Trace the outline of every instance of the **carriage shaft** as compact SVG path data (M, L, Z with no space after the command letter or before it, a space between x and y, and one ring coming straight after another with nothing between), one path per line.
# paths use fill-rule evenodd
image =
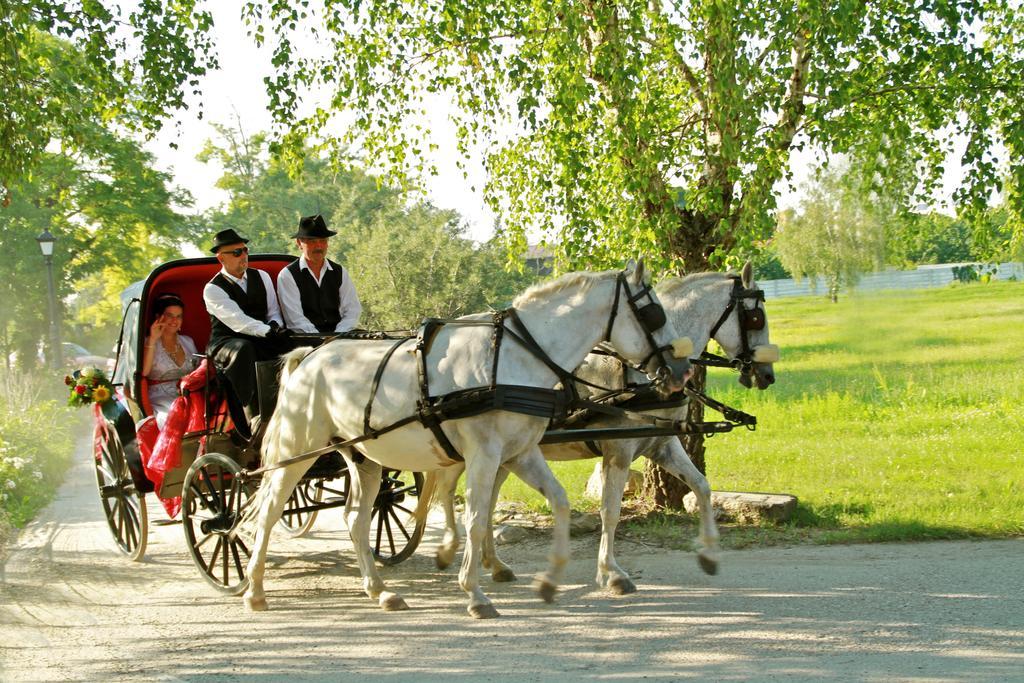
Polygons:
M679 436L692 433L719 433L731 431L736 425L729 422L718 421L687 424L682 424L677 427L644 426L608 428L548 430L539 443L544 444L565 443L583 441L597 441L654 437L665 436Z

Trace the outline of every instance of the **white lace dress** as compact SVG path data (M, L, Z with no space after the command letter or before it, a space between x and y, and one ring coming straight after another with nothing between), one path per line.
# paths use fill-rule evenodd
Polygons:
M158 427L162 429L171 406L178 395L178 380L193 371L196 366L195 360L196 348L194 341L188 336L179 334L178 338L185 352L185 358L182 365L178 365L164 347L162 343L158 341L154 350L153 364L150 373L146 376L150 383L148 389L150 405L157 420Z

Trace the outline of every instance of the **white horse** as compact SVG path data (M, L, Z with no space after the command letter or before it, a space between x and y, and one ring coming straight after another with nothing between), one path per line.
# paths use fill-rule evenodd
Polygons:
M678 340L644 274L642 262L621 272L575 273L529 289L515 300L512 307L527 332L505 318L502 329L504 339L495 363L493 315L479 314L442 327L427 347L425 367L431 397L495 384L550 389L566 379L594 345L605 338L624 356L662 377L665 392L679 389L689 374L689 340ZM269 423L262 450L263 467L278 467L267 471L242 526L255 522L254 552L246 567L250 583L244 599L252 610L267 609L262 577L269 535L291 492L313 460L278 465L291 456L314 451L334 440L350 440L366 433L364 419L376 431L417 415L421 390L416 344L397 345L392 341L347 341L327 344L302 359L303 350L286 356L276 411ZM489 410L478 415L442 422L443 435L464 459L467 479L466 515L467 547L458 580L469 598L468 613L480 619L499 614L479 587L479 560L497 471L504 466L546 496L555 517L549 570L537 577L536 590L548 602L552 601L569 555L569 508L566 493L551 472L537 446L549 423L549 418L500 410ZM345 516L367 593L385 609L407 609L401 596L387 591L374 565L369 539L370 510L380 484L381 466L410 471L429 471L454 464L441 440L419 421L408 421L402 426L359 443L349 465L353 474ZM534 339L540 355L512 338L517 335ZM682 351L676 359L670 353L673 340Z
M694 358L699 356L713 336L731 359L746 360L739 380L744 386L765 389L775 381L772 363L778 358L778 348L770 344L767 325L749 263L742 270L740 278L718 273L705 273L665 280L655 288L676 331L694 342ZM709 575L717 572L718 533L710 500L710 485L686 454L678 438L672 436L602 441L596 444L602 456L602 530L596 582L621 595L637 590L629 575L617 563L614 556L614 538L620 514L622 498L632 461L643 455L685 482L696 495L700 512L700 534L698 540L698 563ZM454 510L454 491L462 468L454 467L429 473L424 487L441 503L446 515L446 530L436 556L438 567L445 568L453 561L459 542ZM623 387L622 363L606 355L590 354L575 374L583 380L606 387ZM583 441L540 446L545 458L552 460L573 460L597 457ZM492 529L484 536L483 565L491 570L494 581L514 581L515 573L496 555ZM603 416L588 423L588 427L629 427L638 424L626 418ZM686 418L686 406L644 412L678 421ZM492 499L492 512L497 500L497 493L509 472L500 470ZM416 513L425 516L430 501L423 501ZM643 379L630 370L632 383ZM588 387L580 385L581 394L588 393Z

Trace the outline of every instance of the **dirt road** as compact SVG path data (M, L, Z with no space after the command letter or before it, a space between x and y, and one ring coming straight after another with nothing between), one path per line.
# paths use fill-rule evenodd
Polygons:
M719 576L702 575L692 554L621 543L620 557L638 580L639 593L618 599L592 587L597 535L576 539L567 584L553 607L533 596L527 577L545 567L546 545L529 543L503 548L523 579L511 585L484 584L503 617L483 622L469 619L452 571L438 572L430 560L438 531L431 530L417 555L399 567L384 570L385 579L409 600L410 612L384 613L362 594L339 511L324 512L310 538L272 541L267 583L270 612L247 613L240 599L217 595L201 581L185 551L180 525L152 527L145 562L129 563L116 554L99 511L89 467L75 467L57 499L16 542L0 572L0 680L154 680L158 681L351 680L368 676L417 681L486 680L538 681L575 679L728 680L1024 680L1024 539L1006 541L767 549L725 552ZM164 519L161 509L153 505L150 519Z

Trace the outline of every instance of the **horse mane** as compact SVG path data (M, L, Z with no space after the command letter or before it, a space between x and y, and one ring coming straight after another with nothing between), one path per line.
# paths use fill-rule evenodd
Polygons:
M673 296L679 296L681 293L703 285L709 285L736 274L731 271L725 273L713 272L706 272L694 273L681 278L677 277L667 278L658 283L657 288L659 295L664 293Z
M614 270L594 273L585 271L568 273L550 281L535 284L516 297L513 302L513 306L517 308L545 298L564 290L578 287L581 294L587 291L599 283L617 276L619 272Z

